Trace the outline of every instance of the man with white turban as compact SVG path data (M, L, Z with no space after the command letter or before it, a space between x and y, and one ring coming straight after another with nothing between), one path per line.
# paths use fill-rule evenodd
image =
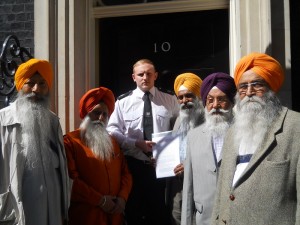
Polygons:
M236 90L233 78L229 75L221 72L217 72L207 76L202 82L201 91L201 96L203 104L205 108L205 123L188 132L187 141L187 150L185 164L182 207L182 212L181 225L190 225L194 224L194 213L196 225L210 225L212 211L217 184L217 180L222 157L222 147L225 135L233 120L233 115L234 97Z
M175 177L171 177L167 179L167 200L169 207L170 211L171 221L173 225L180 225L181 217L182 197L183 181L184 163L186 152L186 136L188 131L198 126L203 123L204 119L204 109L201 101L200 92L200 88L202 83L202 79L198 75L191 73L182 73L175 78L174 85L174 91L177 97L178 103L180 107L179 115L176 120L173 130L175 134L176 133L180 135L180 148L179 150L181 163L174 168Z
M64 141L68 162L69 175L73 182L70 207L69 212L69 225L122 225L124 221L123 216L126 202L128 198L132 185L132 178L127 165L124 155L115 139L110 136L106 130L107 123L110 116L114 109L115 99L112 91L105 87L100 87L89 90L81 99L79 106L80 118L83 119L79 129L68 133L64 137Z
M18 96L15 102L0 111L0 186L1 202L6 195L6 200L0 204L0 221L6 224L31 225L61 225L67 221L69 201L69 182L61 128L58 117L54 113L49 110L49 93L52 85L53 73L51 64L47 60L31 59L18 67L15 76L15 84L18 91ZM11 208L8 203L12 203Z
M267 54L259 53L252 53L245 56L237 63L234 74L234 78L237 89L235 122L229 130L224 143L221 169L218 186L218 192L213 213L212 224L278 224L283 225L300 224L300 114L282 106L276 95L284 80L284 73L280 63Z

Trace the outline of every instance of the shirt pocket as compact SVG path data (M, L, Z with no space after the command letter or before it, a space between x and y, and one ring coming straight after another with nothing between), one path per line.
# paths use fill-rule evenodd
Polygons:
M156 118L157 124L159 131L163 131L170 130L170 120L172 116L171 112L170 112L166 109L164 107L160 107L156 109Z
M125 124L126 129L126 133L131 134L129 135L134 135L141 132L142 124L143 113L142 110L136 110L136 111L128 113L124 113L123 116Z

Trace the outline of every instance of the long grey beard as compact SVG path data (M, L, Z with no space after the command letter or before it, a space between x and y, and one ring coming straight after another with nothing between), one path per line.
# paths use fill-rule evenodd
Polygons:
M240 154L253 154L261 145L267 134L271 124L278 116L282 110L282 106L279 100L272 91L268 90L263 97L251 96L253 97L249 97L245 96L242 101L238 95L236 97L236 109L235 122L236 126L235 133L235 142L239 144L240 148Z
M188 102L187 104L192 108L186 109L184 109L184 104L182 104L180 105L180 109L179 116L181 123L179 127L178 132L184 135L185 136L189 130L194 128L197 126L198 126L204 122L204 108L201 101L197 98L192 102Z
M51 113L47 107L48 106L49 98L42 98L37 101L32 101L31 97L35 95L34 93L28 94L24 94L20 92L16 100L16 104L18 111L18 118L21 124L22 130L22 137L24 145L24 149L23 153L26 158L26 162L25 167L27 171L31 171L31 173L38 173L37 168L41 168L49 165L51 160L49 151L50 147L51 123L50 118Z
M211 132L213 136L217 136L224 137L229 127L233 120L233 112L232 108L231 108L227 110L219 109L212 109L209 113L207 109L205 109L205 115L206 125L205 125L210 132ZM220 113L216 114L214 114L218 111Z
M90 148L96 157L103 160L110 160L112 156L113 152L113 146L111 138L107 131L106 132L105 124L99 121L91 121L90 117L86 116L82 122L80 126L81 132L81 138L85 141L86 145Z

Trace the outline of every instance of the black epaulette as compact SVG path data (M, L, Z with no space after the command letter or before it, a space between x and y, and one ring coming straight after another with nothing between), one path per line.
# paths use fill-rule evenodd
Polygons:
M172 95L175 95L174 91L169 90L164 88L159 87L158 89L162 92Z
M128 91L128 92L121 95L116 98L119 100L120 100L130 95L133 91L131 90L132 91Z

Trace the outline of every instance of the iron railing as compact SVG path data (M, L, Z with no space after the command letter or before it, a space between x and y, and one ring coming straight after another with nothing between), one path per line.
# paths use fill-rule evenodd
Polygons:
M0 56L0 96L4 102L3 107L8 106L11 101L12 101L16 95L15 83L14 81L15 73L18 67L18 65L24 62L33 57L25 47L21 47L19 39L14 35L8 35L3 43L3 44Z

